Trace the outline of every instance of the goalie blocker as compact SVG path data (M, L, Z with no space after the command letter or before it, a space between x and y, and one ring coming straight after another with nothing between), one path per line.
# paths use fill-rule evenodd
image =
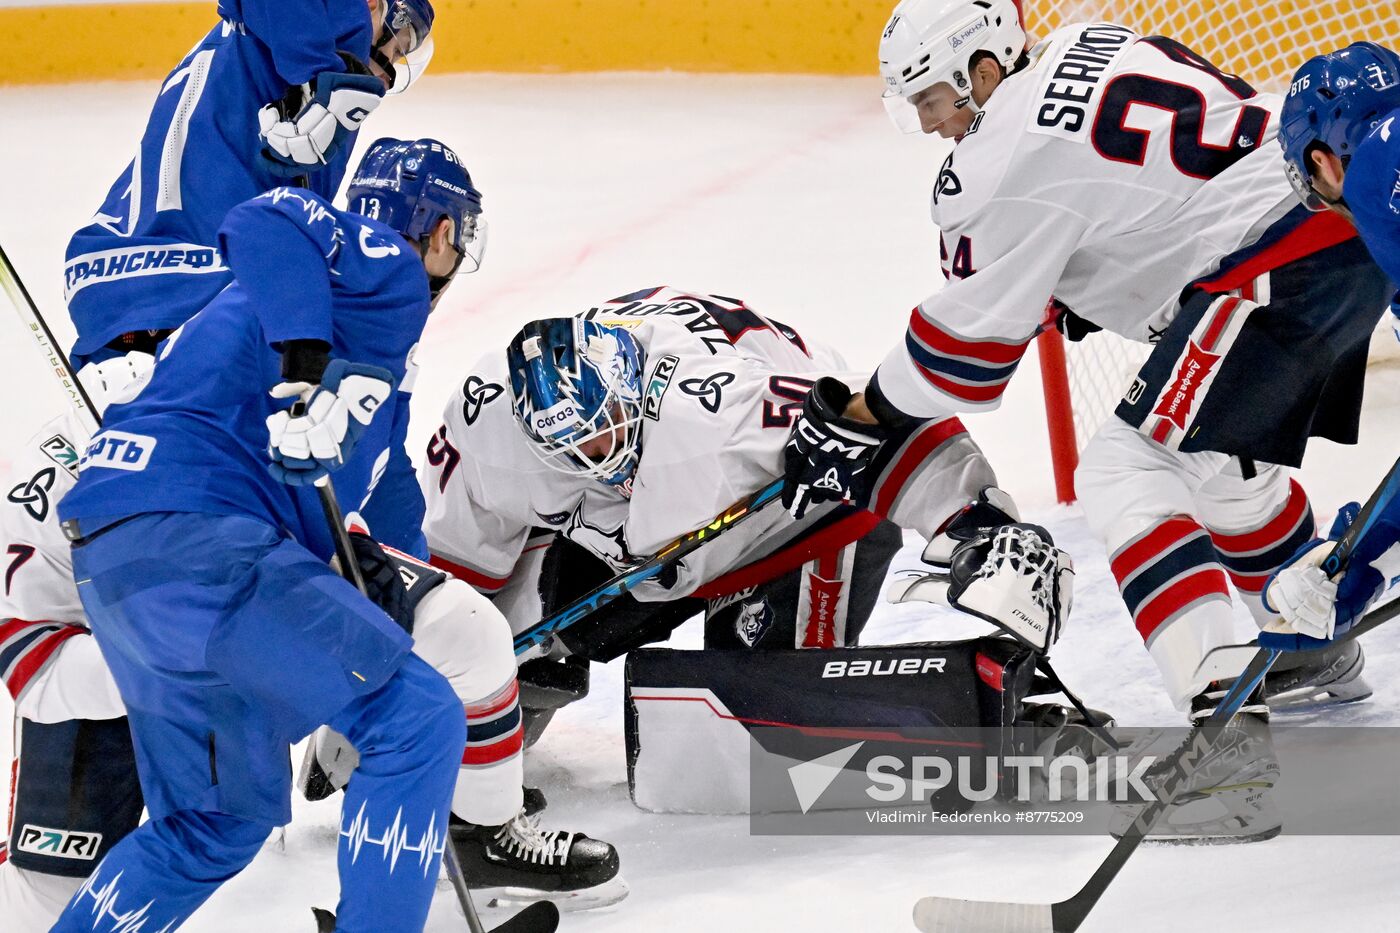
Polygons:
M1018 727L1075 724L1079 717L1052 704L1028 702L1028 698L1053 692L1035 670L1039 654L1011 638L989 636L965 641L917 643L819 652L795 649L765 651L641 649L628 654L625 671L625 717L629 788L634 804L648 811L729 814L751 812L750 772L764 755L783 768L868 738L871 742L845 767L859 770L871 751L889 741L891 729L998 729L1004 752L1031 736ZM960 804L934 797L934 806L952 810ZM761 802L752 812L774 812Z

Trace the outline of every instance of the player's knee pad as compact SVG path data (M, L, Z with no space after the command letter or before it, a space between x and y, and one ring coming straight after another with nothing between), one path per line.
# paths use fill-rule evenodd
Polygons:
M350 721L339 718L330 725L344 734L365 760L376 754L391 754L421 760L437 759L448 748L463 749L466 739L466 724L462 702L445 678L417 656L411 656L385 685L366 702L356 708Z
M1117 418L1110 417L1085 447L1075 474L1076 490L1087 522L1093 532L1111 548L1136 534L1153 521L1175 514L1191 514L1194 507L1192 488L1197 484L1186 475L1177 457Z
M161 850L179 854L182 873L194 880L204 882L222 881L236 874L252 861L275 828L274 823L247 819L213 811L180 810L161 818L149 821L145 836L135 836L132 840L148 850Z
M429 593L419 605L415 617L415 653L446 678L463 704L473 704L489 696L515 674L516 667L513 640L509 624L492 602L462 580L449 579Z
M1269 577L1315 534L1314 516L1305 490L1282 467L1265 466L1252 479L1245 479L1237 469L1225 471L1202 486L1197 495L1200 515L1209 532L1220 561L1257 622L1262 626L1273 620L1276 616L1264 608L1261 595Z
M128 722L125 717L111 720L73 720L45 725L21 719L9 849L14 864L28 871L79 878L87 876L106 853L139 824L143 801Z

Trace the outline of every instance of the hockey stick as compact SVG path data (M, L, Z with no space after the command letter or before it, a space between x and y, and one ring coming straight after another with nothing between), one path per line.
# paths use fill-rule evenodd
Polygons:
M703 545L716 538L779 498L784 482L779 479L735 503L708 524L683 535L637 566L621 573L580 597L546 618L515 635L514 647L518 662L545 655L557 633L619 598L646 581L654 578Z
M1072 933L1078 929L1126 862L1186 786L1200 761L1210 752L1228 724L1262 680L1282 652L1277 649L1260 648L1211 716L1163 763L1168 778L1155 800L1145 806L1087 882L1069 899L1051 904L980 901L934 896L924 897L915 904L913 914L916 927L925 933ZM1321 567L1332 577L1341 573L1377 514L1400 486L1400 461L1396 462ZM1334 639L1335 644L1351 640L1400 614L1400 598L1367 614L1346 633Z

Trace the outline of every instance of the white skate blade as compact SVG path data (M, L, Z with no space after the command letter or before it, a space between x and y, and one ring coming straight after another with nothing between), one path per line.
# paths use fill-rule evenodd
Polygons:
M924 933L1054 933L1051 905L980 901L931 896L920 899L914 906L913 915L915 926Z
M572 891L558 891L554 892L522 887L503 887L474 889L473 893L485 906L495 909L516 909L540 901L547 900L553 902L561 912L574 912L607 908L619 903L631 892L624 879L619 876L594 887Z

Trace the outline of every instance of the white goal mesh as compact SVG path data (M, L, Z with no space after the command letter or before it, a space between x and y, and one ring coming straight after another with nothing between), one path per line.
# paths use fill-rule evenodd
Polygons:
M1019 0L1028 34L1036 39L1067 23L1101 20L1124 24L1146 35L1159 34L1176 39L1225 71L1240 75L1261 91L1283 92L1294 70L1310 56L1365 39L1393 45L1400 41L1400 3L1389 0L1121 0ZM1105 333L1095 333L1079 343L1066 342L1069 390L1077 445L1081 448L1113 410L1151 348ZM1074 466L1056 460L1056 472L1072 472ZM1393 355L1388 338L1374 342Z

